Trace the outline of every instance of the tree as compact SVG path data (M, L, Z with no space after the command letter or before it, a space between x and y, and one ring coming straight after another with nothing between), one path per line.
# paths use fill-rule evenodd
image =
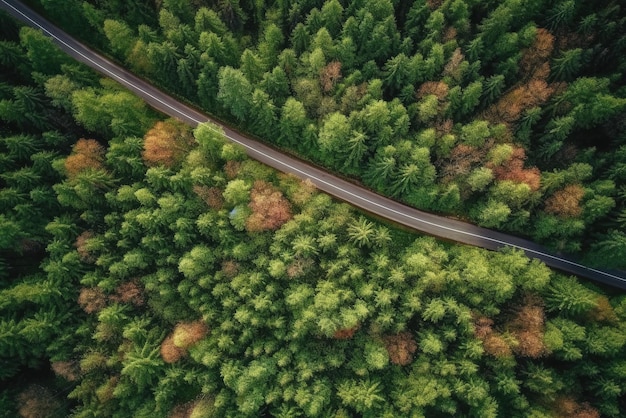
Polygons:
M241 64L240 69L246 77L251 85L256 85L261 79L263 75L264 71L264 66L260 57L249 49L245 49L241 56Z
M362 162L365 156L368 151L368 147L366 141L367 138L364 133L353 131L347 142L343 146L341 152L345 157L345 161L343 167L349 174L358 174L362 166Z
M509 154L509 146L505 145L500 145L493 148L490 153L491 162L491 166L494 176L498 179L504 181L511 181L515 183L527 185L532 191L536 191L540 188L541 178L541 173L536 167L524 168L526 156L523 148L511 148Z
M556 80L569 81L575 78L575 76L578 72L583 62L583 50L580 48L576 48L571 50L563 51L561 55L553 60L553 64L551 70L551 74Z
M277 63L277 59L284 41L284 38L281 29L273 23L271 23L265 27L262 37L262 41L259 43L258 48L259 53L262 58L264 67L267 68L273 68Z
M64 64L71 64L70 58L56 47L52 40L39 31L29 27L25 26L20 29L20 42L26 49L26 54L34 71L50 75L61 73L61 66Z
M136 41L133 33L130 27L124 22L116 20L108 19L104 21L104 32L110 43L112 51L124 60L129 55Z
M197 10L194 20L195 24L195 30L199 35L204 32L214 32L217 36L221 36L227 32L227 28L221 20L217 13L213 10L205 7L202 7Z
M428 186L433 184L436 172L434 167L430 161L430 154L428 149L424 147L420 147L415 149L411 152L411 156L410 162L400 166L392 185L391 191L394 196L402 196L414 189L414 188Z
M250 232L257 232L277 229L292 217L290 204L283 196L281 192L273 187L268 183L258 180L254 184L250 192L250 202L248 206L253 212L246 221L246 229Z
M329 163L333 165L337 164L337 154L348 141L351 133L351 128L348 118L339 112L334 112L326 118L324 123L320 130L318 140L319 147L323 154L323 158Z
M294 29L291 35L291 44L294 50L297 54L301 54L303 52L308 49L310 42L310 35L305 25L299 22Z
M461 137L466 144L475 147L481 147L484 145L485 141L491 134L489 127L489 122L482 120L476 120L471 123L467 125L464 125L461 129Z
M378 150L374 158L370 162L369 167L364 176L365 180L376 188L381 189L387 187L396 169L397 161L394 156L396 149L392 146L388 146Z
M89 169L96 170L104 169L104 156L105 150L97 141L90 139L80 139L73 147L71 155L66 158L64 166L67 177L73 179L77 177L79 173Z
M581 185L577 184L571 184L562 189L557 191L546 200L545 207L546 212L563 217L578 217L582 213L582 209L580 205L580 202L583 197L585 192Z
M576 3L571 0L567 0L558 3L552 9L548 11L547 20L550 26L550 29L554 30L566 24L570 23L575 14L576 10Z
M468 177L467 182L470 187L472 191L483 191L493 180L494 176L492 170L486 167L480 167L473 170Z
M299 148L304 148L311 145L309 144L303 144L301 140L305 128L309 123L303 103L291 97L286 100L286 101L281 110L281 117L279 122L280 134L280 140L283 144L287 144Z
M177 85L178 79L176 70L178 62L181 57L177 47L173 42L167 40L161 43L159 42L150 42L147 46L148 57L153 68L159 69L156 74L157 79L161 82L170 85Z
M199 71L199 65L197 55L198 55L197 50L190 48L186 48L186 51L189 58L181 58L178 62L177 71L179 82L185 94L185 97L196 99L197 96L196 91L197 87L196 82L196 78Z
M511 209L504 203L493 200L489 200L485 206L481 209L478 217L480 225L487 227L496 228L502 225L508 218L511 213Z
M245 13L240 5L239 0L225 0L220 2L218 8L221 19L232 31L236 32L241 29L241 28L247 19L247 17Z
M271 72L267 72L263 75L263 79L260 84L261 88L272 98L277 107L283 106L290 93L289 81L285 72L280 66L275 66Z
M243 121L248 119L251 103L251 99L253 91L252 85L241 71L230 67L224 67L219 70L218 75L219 85L218 98L223 104L238 120Z
M341 78L341 62L337 61L332 61L321 70L320 75L320 82L322 89L324 93L330 93L333 87L337 84Z
M404 366L410 364L413 360L413 355L417 349L417 345L411 333L407 332L403 332L398 334L385 336L384 340L386 348L389 354L390 360L393 364Z
M162 368L163 363L159 356L159 346L149 339L142 343L132 345L131 350L125 353L124 359L122 363L123 366L120 373L123 376L127 376L137 387L140 391L147 387L153 385L158 375L158 371Z
M250 126L253 131L263 137L269 138L276 128L278 124L277 111L273 101L267 93L259 89L255 89L251 101L251 117Z
M177 166L193 144L193 140L187 128L183 126L180 122L171 120L164 122L158 121L151 130L147 132L144 138L144 149L142 153L142 157L148 166L153 166L162 165L168 168Z
M384 400L380 394L381 388L380 382L368 380L347 380L340 383L337 389L337 394L344 404L352 408L359 413L366 414L374 413L377 409L378 404Z
M557 278L553 279L549 287L545 296L546 306L549 311L562 311L565 315L578 316L586 313L596 306L597 300L597 294L585 287L572 277L561 276L557 276Z
M361 216L358 220L353 221L348 225L347 232L350 240L354 243L359 247L367 247L371 246L375 231L374 226L371 222Z
M338 0L327 0L323 5L320 12L323 25L329 32L331 36L337 36L341 28L343 21L343 15L344 9Z
M248 202L249 198L250 186L247 182L241 179L236 179L230 181L227 185L223 194L224 198L228 204L234 207Z

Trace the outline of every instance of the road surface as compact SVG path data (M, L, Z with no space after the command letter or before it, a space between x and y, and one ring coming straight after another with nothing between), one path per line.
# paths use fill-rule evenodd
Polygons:
M250 157L286 173L291 173L303 179L309 178L320 190L366 211L423 233L453 241L492 250L511 247L521 250L529 257L538 259L553 268L604 284L626 290L626 277L620 272L606 271L585 266L572 259L552 253L536 243L513 236L459 221L416 210L337 177L297 159L291 157L227 127L177 100L88 48L18 1L12 0L0 0L0 7L18 19L50 36L59 47L68 54L106 76L118 82L142 98L155 109L195 127L200 123L210 121L221 127L228 138L244 147Z

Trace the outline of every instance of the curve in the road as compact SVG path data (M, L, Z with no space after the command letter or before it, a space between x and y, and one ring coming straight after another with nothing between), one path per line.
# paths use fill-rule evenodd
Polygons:
M455 220L420 211L379 195L371 191L330 174L316 167L282 153L266 145L252 139L216 121L173 98L114 63L88 48L52 24L19 1L11 0L0 0L0 7L15 17L31 26L41 30L58 44L63 51L101 73L115 80L139 96L156 109L168 115L179 119L193 126L209 121L221 127L226 137L245 148L249 156L281 171L310 179L319 189L369 212L424 233L450 240L491 250L495 250L505 247L512 247L523 251L530 257L539 259L549 266L573 274L611 286L626 290L626 278L617 273L588 267L568 258L554 254L536 243L513 236Z

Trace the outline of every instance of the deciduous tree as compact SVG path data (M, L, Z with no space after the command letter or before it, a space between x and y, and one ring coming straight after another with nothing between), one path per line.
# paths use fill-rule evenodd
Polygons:
M142 157L148 166L153 166L162 165L168 168L174 167L179 164L184 156L193 145L193 139L188 130L180 123L170 120L165 122L159 121L147 132L144 138L144 149L142 153Z

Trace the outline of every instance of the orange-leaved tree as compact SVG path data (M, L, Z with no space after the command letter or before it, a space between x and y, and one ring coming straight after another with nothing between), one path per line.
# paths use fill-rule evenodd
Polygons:
M175 363L183 357L187 355L188 349L197 343L209 333L209 329L203 321L199 320L191 322L181 322L176 325L173 331L162 343L160 349L160 353L163 359L167 363Z
M250 193L250 199L249 207L253 212L246 221L246 229L250 232L258 232L277 229L292 217L291 208L290 204L280 191L265 181L256 180Z
M75 178L79 173L88 169L100 170L105 168L103 164L105 155L105 148L95 140L80 138L72 148L72 152L66 159L64 165L67 177L71 179Z
M562 189L557 191L550 197L546 200L545 207L545 211L552 214L565 218L571 218L579 216L582 212L582 208L580 206L580 200L584 197L585 191L581 185L577 184L571 184L566 186Z
M548 353L544 343L545 325L545 314L541 299L532 295L525 296L525 304L519 308L515 316L508 326L517 340L518 344L514 348L515 353L523 357L538 358Z
M540 188L541 174L537 167L524 168L524 162L526 158L525 152L523 148L518 147L514 148L508 159L500 164L496 165L488 165L493 171L494 176L499 180L509 180L518 183L526 183L533 191L537 191Z
M172 120L158 121L144 136L144 148L142 155L147 166L155 166L162 165L169 168L178 164L194 144L193 136L188 128L180 122Z

